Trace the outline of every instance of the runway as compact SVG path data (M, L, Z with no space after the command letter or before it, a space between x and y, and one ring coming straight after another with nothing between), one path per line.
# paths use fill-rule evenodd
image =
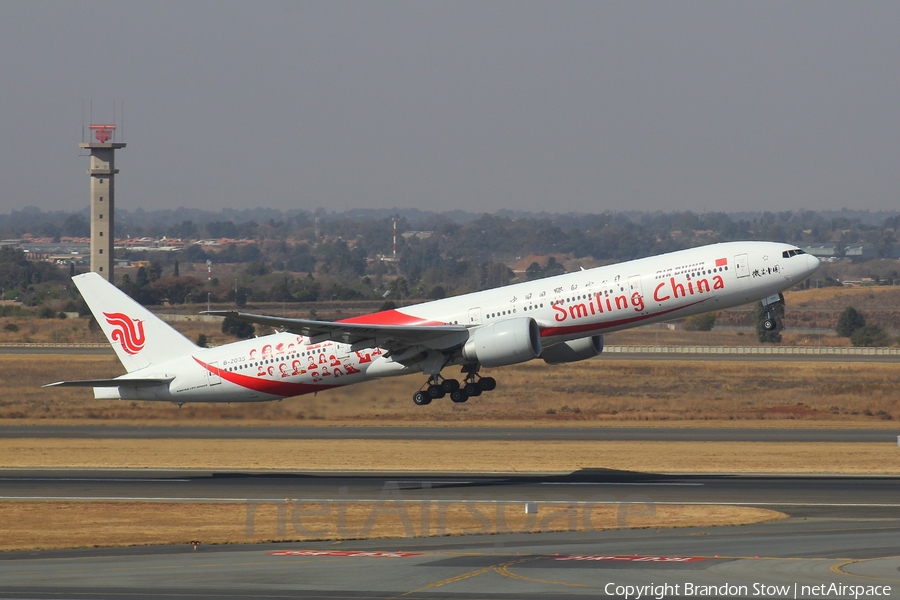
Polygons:
M242 598L511 598L592 597L616 592L616 586L656 584L678 585L680 591L663 597L684 596L684 584L738 586L730 597L777 597L754 593L753 583L789 587L788 598L805 585L899 585L897 541L900 530L900 477L675 476L587 470L565 475L466 475L306 473L217 473L178 471L4 471L0 472L0 487L5 498L70 498L84 501L129 499L285 503L285 499L353 502L392 499L416 502L536 502L539 507L555 503L614 503L646 506L668 503L729 503L773 508L791 515L785 520L741 527L617 530L565 533L484 535L437 538L200 547L196 552L190 546L5 553L0 556L0 597L35 598L80 597L107 598L217 597Z
M0 438L135 439L296 439L319 440L351 439L374 440L563 441L685 441L824 442L897 443L900 429L734 428L664 427L491 427L357 426L338 427L294 426L127 426L112 425L67 425L0 426Z
M568 474L485 474L369 473L363 474L304 472L220 472L185 470L34 470L0 469L0 500L39 500L56 499L77 500L229 502L294 500L368 502L385 498L386 492L414 502L493 502L514 503L623 502L630 497L659 504L731 504L775 508L793 515L843 517L849 507L856 516L900 510L900 477L843 476L673 475L585 469Z

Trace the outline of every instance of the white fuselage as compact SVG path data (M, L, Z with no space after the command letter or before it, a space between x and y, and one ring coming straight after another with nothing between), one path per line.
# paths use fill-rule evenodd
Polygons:
M471 331L509 318L530 317L538 323L543 348L562 342L754 302L779 293L805 280L818 266L818 260L805 254L787 256L794 246L767 242L735 242L706 246L542 279L353 318L346 322L389 325L465 325ZM175 377L167 387L94 389L98 397L108 397L181 402L204 401L264 401L310 393L379 377L403 374L419 370L394 361L383 349L374 348L352 351L350 345L332 342L311 344L308 338L287 333L274 334L199 351L133 372L123 378Z

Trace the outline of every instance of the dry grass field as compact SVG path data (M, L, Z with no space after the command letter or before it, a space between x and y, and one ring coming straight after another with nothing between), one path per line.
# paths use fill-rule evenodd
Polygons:
M18 355L0 354L0 379L4 387L0 400L0 424L109 422L119 424L379 424L496 424L541 425L708 425L817 426L895 427L900 417L900 367L891 363L688 361L649 361L611 360L602 356L590 361L550 367L539 361L489 371L499 380L498 389L458 406L443 398L423 408L412 405L411 394L423 381L422 375L386 379L277 402L227 405L189 404L180 408L170 403L94 400L90 389L40 388L42 384L62 379L110 377L124 372L114 356L48 355Z
M0 438L0 468L58 468L252 470L324 471L568 473L581 470L606 470L663 473L797 473L900 474L900 450L891 443L713 442L582 441L378 440L357 440L147 439L108 439Z
M247 505L239 503L61 502L0 503L0 551L163 544L187 544L193 541L209 544L417 537L481 533L585 530L585 523L594 530L619 528L622 522L629 528L706 527L755 523L784 518L784 514L765 509L725 506L699 506L595 505L586 510L584 506L541 506L537 515L525 515L521 504L431 504L423 526L422 504L385 503L376 509L372 504L356 503L323 505L298 503Z

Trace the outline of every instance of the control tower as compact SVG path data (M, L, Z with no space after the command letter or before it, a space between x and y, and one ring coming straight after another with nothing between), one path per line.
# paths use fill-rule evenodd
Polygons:
M115 150L124 148L127 144L111 141L117 125L98 125L92 124L88 127L94 134L96 142L80 143L78 147L89 150L90 166L87 172L90 176L91 236L91 271L98 273L110 282L114 283L113 273L114 259L114 179L119 170L115 168Z

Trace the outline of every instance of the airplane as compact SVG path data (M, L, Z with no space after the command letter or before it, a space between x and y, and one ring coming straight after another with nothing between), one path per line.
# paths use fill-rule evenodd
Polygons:
M128 373L112 379L62 381L45 385L93 387L95 398L176 402L253 402L278 400L385 377L421 372L428 378L412 398L420 407L447 395L458 404L496 388L496 379L480 375L481 367L499 367L540 359L552 365L589 359L602 353L604 334L643 325L761 301L767 312L764 327L769 330L779 327L772 315L772 306L784 302L783 291L801 283L820 267L819 260L790 244L756 241L719 243L369 314L333 322L259 315L234 311L204 311L273 328L277 333L202 349L94 272L72 278ZM441 376L449 366L461 366L462 381Z

